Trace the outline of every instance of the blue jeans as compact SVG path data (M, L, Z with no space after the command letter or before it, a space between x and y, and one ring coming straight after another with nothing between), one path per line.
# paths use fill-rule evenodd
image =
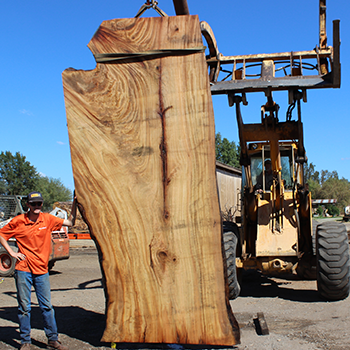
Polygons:
M41 275L36 275L29 272L15 270L15 277L17 290L18 310L18 315L20 331L21 343L31 343L31 339L30 335L31 331L31 325L30 321L31 317L31 287L34 286L40 309L43 317L44 325L44 330L48 340L57 341L58 337L57 328L54 311L51 301L51 296L49 276L48 273Z

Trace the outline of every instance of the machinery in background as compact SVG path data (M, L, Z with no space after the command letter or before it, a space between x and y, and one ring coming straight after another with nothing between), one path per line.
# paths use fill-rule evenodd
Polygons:
M319 293L326 300L339 300L348 297L350 289L350 262L347 232L343 224L333 222L318 224L312 221L311 194L304 180L304 165L307 161L304 143L303 124L301 120L301 102L307 102L307 89L339 88L341 72L340 55L339 20L333 21L333 47L327 45L326 24L326 0L320 0L319 7L320 20L319 45L315 49L307 51L231 56L224 56L220 53L212 30L206 22L201 23L202 33L207 42L209 50L207 61L212 95L227 94L229 106L235 106L241 151L240 162L242 166L242 218L240 226L233 222L224 222L223 226L229 286L231 299L237 297L240 290L237 273L243 270L259 270L266 273L297 273L301 278L316 279ZM241 104L248 105L247 93L263 92L267 101L260 109L260 123L244 124L241 112ZM273 91L288 91L288 107L285 121L280 121L279 106L273 99ZM297 118L293 120L292 112L296 108Z

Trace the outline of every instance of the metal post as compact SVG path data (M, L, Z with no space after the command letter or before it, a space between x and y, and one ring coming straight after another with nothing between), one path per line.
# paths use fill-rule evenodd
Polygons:
M333 77L333 87L336 88L340 88L341 82L341 74L340 53L340 20L334 20L333 23L333 65L332 69Z
M326 49L327 47L327 43L326 24L326 0L320 0L319 13L319 32L320 38L319 45L320 49Z
M187 0L173 0L175 11L177 16L178 15L190 15L188 7Z

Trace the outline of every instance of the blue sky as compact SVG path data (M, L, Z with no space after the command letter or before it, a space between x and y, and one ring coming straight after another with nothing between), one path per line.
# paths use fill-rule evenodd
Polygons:
M0 33L2 49L1 62L0 107L1 125L0 151L19 152L44 175L60 179L70 189L74 188L62 85L61 73L68 67L87 70L95 69L95 61L87 45L102 21L117 18L133 17L146 0L111 1L45 0L14 0L1 2L0 17ZM289 51L312 50L318 43L318 0L311 1L299 0L290 1L272 0L259 1L255 0L242 1L226 0L188 0L190 14L199 14L199 19L207 21L214 31L220 52L225 55L269 53ZM332 19L340 19L341 37L342 88L308 91L308 102L302 105L306 151L310 162L316 164L316 170L338 171L340 177L350 178L350 85L349 80L350 34L350 2L346 0L327 1L327 25L328 43L332 46ZM216 129L222 136L239 143L234 109L228 107L226 96L213 96ZM241 110L245 122L260 122L260 106L266 102L263 93L248 94L249 105ZM275 101L281 106L280 115L283 120L287 106L287 92L273 94ZM173 2L169 0L158 0L159 7L169 15L174 15ZM158 16L154 10L148 10L143 16Z

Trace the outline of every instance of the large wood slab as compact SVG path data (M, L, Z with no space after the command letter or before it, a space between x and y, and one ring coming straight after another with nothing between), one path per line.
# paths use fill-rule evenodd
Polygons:
M239 331L226 296L221 244L221 226L215 174L215 136L213 110L204 52L173 53L161 57L153 56L126 60L115 63L99 63L93 71L66 70L63 74L63 81L73 169L76 191L83 215L100 250L101 266L105 281L107 322L102 341L232 345L239 342ZM137 53L152 50L197 48L203 45L197 15L156 18L120 19L103 22L88 46L93 53Z

